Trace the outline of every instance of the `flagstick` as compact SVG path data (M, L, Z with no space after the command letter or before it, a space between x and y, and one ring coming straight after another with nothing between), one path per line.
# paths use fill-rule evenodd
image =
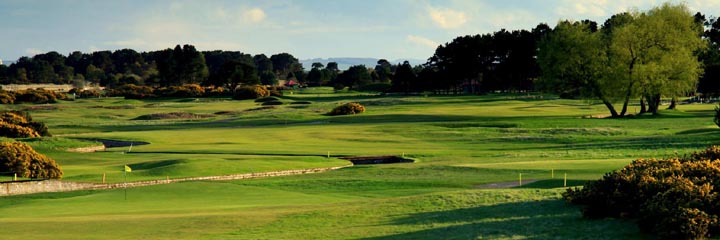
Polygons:
M127 199L127 166L127 158L128 157L124 156L125 162L125 164L123 168L124 176L124 197L126 201ZM123 154L125 154L124 151Z

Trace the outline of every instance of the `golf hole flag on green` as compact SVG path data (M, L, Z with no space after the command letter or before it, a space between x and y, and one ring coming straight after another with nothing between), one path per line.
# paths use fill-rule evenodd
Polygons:
M126 172L130 172L133 170L127 165L125 165L124 171Z

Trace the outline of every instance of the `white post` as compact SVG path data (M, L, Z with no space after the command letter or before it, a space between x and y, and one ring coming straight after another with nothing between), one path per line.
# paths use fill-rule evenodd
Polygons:
M522 173L519 173L519 186L522 186Z

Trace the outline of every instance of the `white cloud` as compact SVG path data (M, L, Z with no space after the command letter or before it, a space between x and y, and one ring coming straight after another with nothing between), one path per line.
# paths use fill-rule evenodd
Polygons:
M607 15L609 10L608 1L604 0L574 0L570 1L566 0L566 1L561 2L555 10L556 14L563 16L579 16L596 17L603 16Z
M464 12L457 11L450 9L445 8L441 9L429 7L428 11L431 19L440 27L446 29L457 28L462 26L467 22L467 18Z
M408 35L406 38L407 41L420 45L426 46L434 49L435 48L440 45L436 42L427 38L422 37L420 36L412 35Z
M33 56L39 54L41 54L47 52L36 48L27 48L25 51L25 52L30 55L28 56Z
M129 39L127 40L122 40L105 42L105 44L113 46L122 47L126 47L130 48L132 47L143 46L147 45L147 42L143 41L145 40L137 39Z
M262 21L266 18L266 14L262 9L258 8L251 8L253 9L245 10L244 10L242 14L244 22L257 23Z

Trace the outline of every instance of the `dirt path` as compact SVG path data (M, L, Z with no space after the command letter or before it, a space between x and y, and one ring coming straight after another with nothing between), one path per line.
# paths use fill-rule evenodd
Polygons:
M475 188L484 189L494 189L511 188L520 186L518 181L513 181L511 182L500 182L496 183L484 184L474 186ZM525 185L533 183L539 181L537 180L523 180L522 184Z
M209 176L180 178L156 180L142 181L123 183L111 183L107 184L97 183L77 182L54 180L15 182L8 182L0 183L0 196L5 196L27 194L49 192L60 192L84 190L94 190L113 189L129 187L136 187L166 184L189 181L221 181L247 179L305 174L318 173L335 170L352 166L351 164L345 166L291 170L256 173L238 174L218 176Z

